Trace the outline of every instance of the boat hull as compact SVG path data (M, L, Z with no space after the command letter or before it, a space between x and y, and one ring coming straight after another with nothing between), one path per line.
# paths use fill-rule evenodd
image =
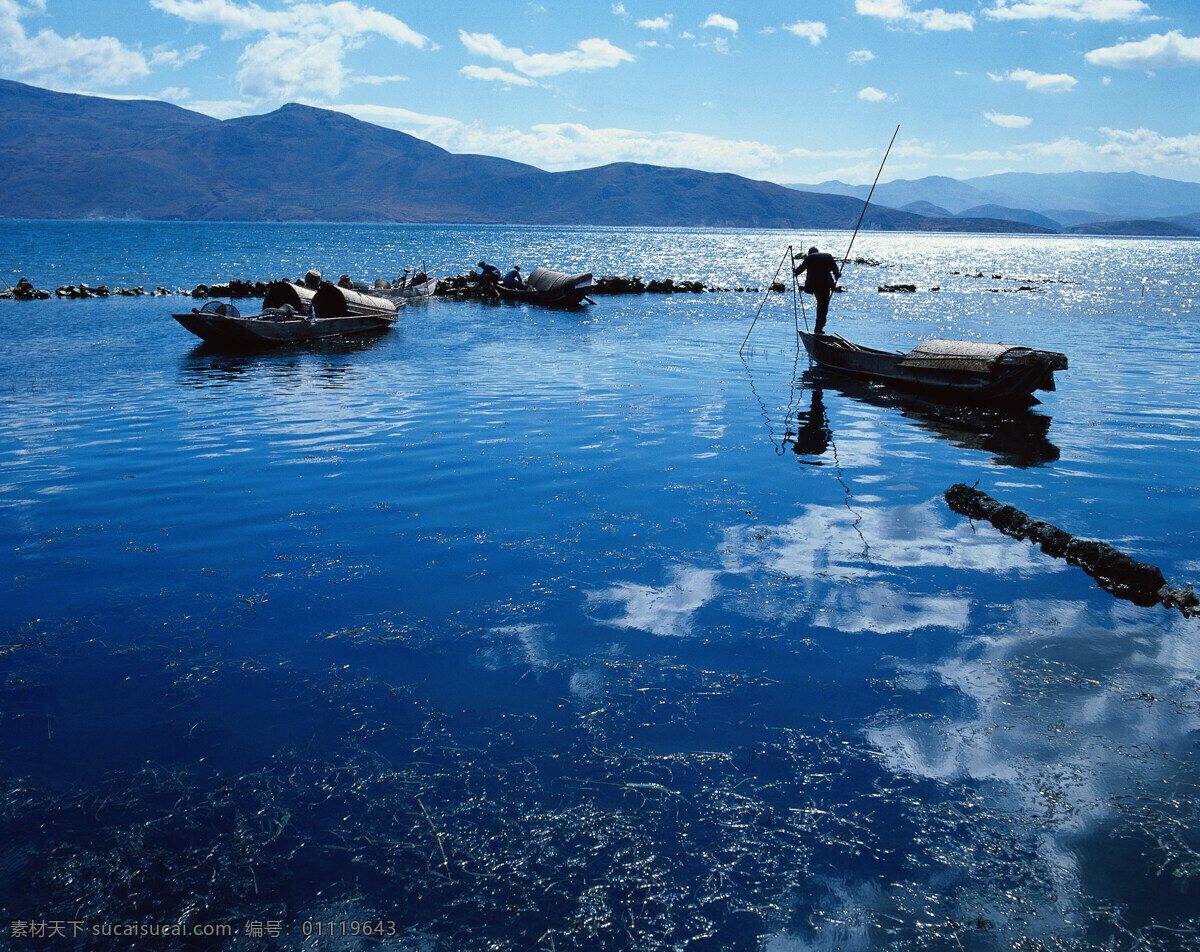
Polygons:
M194 311L186 314L179 313L172 315L182 326L206 342L230 346L257 347L306 342L381 331L394 324L394 319L352 315L327 319L307 320L303 318L276 320L260 315L245 317L221 317Z
M940 361L928 361L923 365L910 354L883 351L854 344L837 335L816 335L801 330L800 336L812 361L822 367L869 380L880 382L936 399L962 403L1008 403L1033 400L1034 390L1055 390L1053 371L1067 368L1067 358L1061 354L1024 348L998 348L1002 353L988 361Z
M171 315L187 330L209 343L228 347L253 348L314 341L379 332L391 326L397 319L396 303L323 282L315 291L281 281L268 291L261 314L250 316L240 316L236 308L210 304L204 309Z

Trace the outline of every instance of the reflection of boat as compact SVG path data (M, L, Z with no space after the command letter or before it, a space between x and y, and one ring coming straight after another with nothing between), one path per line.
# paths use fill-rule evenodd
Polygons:
M1032 411L1028 406L982 407L975 405L953 405L870 383L862 379L812 368L802 375L803 388L812 392L812 417L819 409L824 431L829 432L824 412L824 388L832 389L858 402L897 411L917 428L961 448L990 453L996 464L1025 468L1054 462L1060 455L1059 447L1048 439L1051 417ZM798 433L792 444L796 454L821 454L820 442L811 439L815 421L809 423L806 443L805 414L797 413Z
M591 273L567 274L536 267L527 278L525 288L516 288L499 284L493 285L500 299L551 306L568 307L578 306L595 287Z
M809 333L801 330L800 335L811 359L822 367L880 382L951 402L985 404L1032 400L1033 390L1055 390L1053 372L1067 369L1067 358L1063 354L1024 347L966 341L932 339L925 341L907 353L883 351L854 344L837 335Z
M378 331L388 327L397 320L397 307L393 302L322 281L316 290L288 282L275 282L269 288L263 302L261 314L243 317L234 305L213 301L186 314L172 314L181 325L207 342L227 346L260 347L278 344L319 340Z

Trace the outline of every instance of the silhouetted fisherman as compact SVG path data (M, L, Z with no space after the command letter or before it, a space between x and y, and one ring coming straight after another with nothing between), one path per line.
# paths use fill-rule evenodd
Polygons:
M798 267L794 268L794 275L805 274L804 291L814 296L817 305L814 333L822 334L825 326L830 298L841 272L835 259L828 253L819 252L818 247L812 246Z
M482 289L485 294L495 294L495 286L502 281L502 276L500 271L496 266L481 260L478 265L481 271L481 278L480 282Z

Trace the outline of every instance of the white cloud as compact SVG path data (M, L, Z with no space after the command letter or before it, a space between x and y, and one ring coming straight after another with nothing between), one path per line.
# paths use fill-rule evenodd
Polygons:
M348 82L348 72L345 65L346 45L341 36L329 36L317 41L301 36L283 36L272 34L247 47L238 62L240 67L236 75L242 94L259 103L278 102L309 96L334 98L339 95Z
M671 14L665 14L653 19L644 19L637 22L637 27L649 30L665 30L669 29L673 18Z
M223 39L231 40L263 34L262 38L250 43L240 56L237 77L242 95L258 104L283 102L289 99L334 98L352 82L390 82L397 77L353 77L347 65L347 57L374 36L419 49L436 48L436 44L395 17L347 0L330 3L293 2L278 10L267 10L255 3L238 4L229 0L151 0L151 7L194 24L221 27Z
M857 65L862 65L875 59L876 55L871 50L857 50L849 53L847 57L848 61Z
M162 66L178 69L184 65L197 59L206 51L205 45L196 45L183 51L167 48L159 48L153 51L150 61L150 67L155 68Z
M723 139L706 135L678 132L654 133L616 128L593 128L577 123L536 124L527 130L462 122L455 119L422 114L403 109L366 104L335 107L359 119L413 134L455 153L481 153L503 157L550 170L577 169L624 161L672 167L688 167L760 178L781 168L787 155L770 145L754 141Z
M1149 13L1149 5L1141 0L993 0L994 6L984 11L985 16L999 20L1031 20L1057 18L1078 21L1109 22L1113 21L1155 19Z
M403 82L408 81L409 77L401 74L393 75L364 75L352 77L351 81L356 84L369 85L384 85L395 82Z
M709 27L724 29L734 34L739 31L739 25L737 20L715 13L709 15L702 25L703 28L711 28Z
M531 86L539 85L535 80L508 72L498 67L483 67L475 65L468 65L461 68L458 72L468 78L487 81L500 82L508 85Z
M828 37L828 31L825 23L814 21L799 21L783 28L799 37L808 39L811 45L819 45L822 39Z
M974 30L974 18L972 14L951 12L938 8L930 10L915 10L909 7L908 0L855 0L856 12L862 15L875 17L899 24L906 24L930 31Z
M218 119L228 119L248 115L254 108L254 104L245 100L198 100L186 102L186 108L209 116ZM164 98L179 102L185 101L188 97L167 97L164 93Z
M1085 58L1090 64L1121 69L1153 69L1184 66L1200 66L1200 38L1188 38L1177 30L1164 34L1155 34L1141 41L1129 42L1110 47L1093 50L1086 54Z
M1011 171L1135 171L1191 180L1200 166L1200 134L1170 136L1145 128L1129 130L1101 128L1088 141L1065 136L1054 139L1010 144L1002 150L957 151L941 143L923 143L912 140L897 140L887 167L898 177L921 177L956 162L957 173L966 176ZM807 167L820 166L822 178L869 184L878 167L878 154L844 166L831 165L824 160L841 158L837 153L798 154ZM807 174L801 181L811 182L822 180ZM860 158L847 153L847 159Z
M510 64L518 71L528 76L542 77L559 75L570 72L590 72L598 69L615 67L622 62L633 61L634 57L605 39L591 38L579 42L574 50L555 54L537 53L529 54L518 48L507 47L493 34L472 34L460 29L459 36L464 46L472 53Z
M1080 140L1068 137L1061 137L1052 141L1027 143L1014 148L1011 153L1021 161L1050 159L1058 162L1063 170L1077 171L1097 168L1096 157L1096 148Z
M1104 127L1098 131L1108 140L1096 150L1102 155L1117 159L1122 165L1137 169L1153 166L1182 168L1200 166L1200 133L1177 137L1165 136L1144 128L1131 131L1116 130Z
M1032 121L1031 118L1017 115L1011 115L992 112L988 112L984 115L991 123L1003 128L1024 128L1030 125Z
M1024 84L1027 89L1034 92L1049 93L1056 93L1069 91L1077 84L1077 80L1068 74L1042 74L1026 69L1014 69L1003 75L987 74L995 81L1002 81L1007 80Z
M89 86L102 87L119 86L148 75L152 69L142 52L130 48L114 37L63 36L49 29L43 29L30 36L21 22L22 17L44 13L44 2L24 7L11 0L0 0L0 63L5 63L7 75L20 80L41 84L77 88Z
M305 35L319 40L328 35L354 37L375 34L400 44L424 48L434 45L429 38L413 30L397 18L368 7L362 7L350 0L339 0L328 4L295 2L280 10L266 10L253 2L242 5L226 0L151 0L151 6L192 23L221 26L227 39L261 33L273 33L283 35Z
M857 94L858 99L868 102L879 102L888 101L891 97L886 93L874 87L869 86L860 90Z

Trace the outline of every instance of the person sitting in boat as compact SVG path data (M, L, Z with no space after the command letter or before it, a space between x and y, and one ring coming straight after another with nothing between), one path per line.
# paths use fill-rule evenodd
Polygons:
M813 333L822 334L825 326L831 294L842 274L832 254L819 252L818 247L812 246L800 264L794 268L795 276L805 272L804 292L811 294L816 300L816 320Z
M502 283L506 287L516 289L525 289L527 286L522 278L519 265L514 265L512 269L504 275Z
M485 292L491 292L496 284L502 280L501 272L496 266L489 264L484 261L478 263L481 273L481 277L480 284Z

